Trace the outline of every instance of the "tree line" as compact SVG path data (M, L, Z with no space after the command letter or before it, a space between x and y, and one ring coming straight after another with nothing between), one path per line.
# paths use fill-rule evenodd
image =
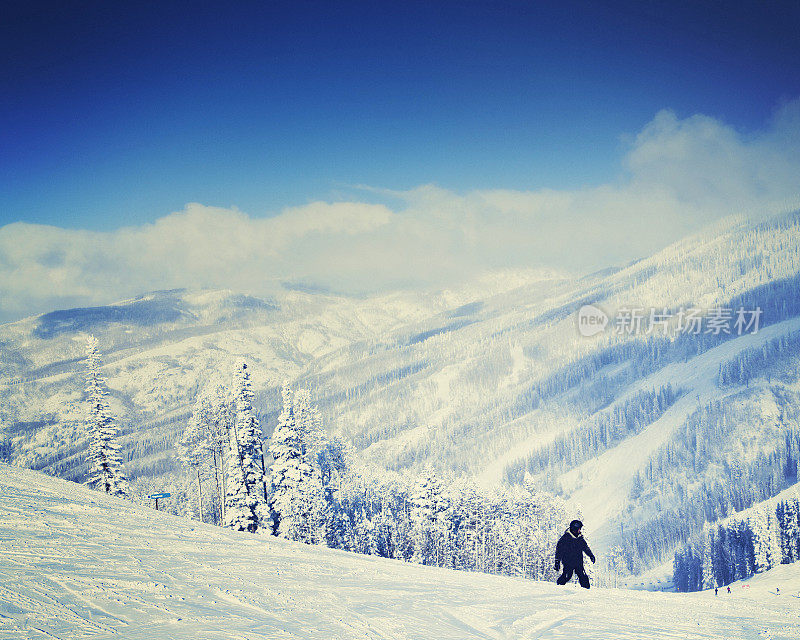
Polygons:
M779 501L772 500L749 509L747 514L738 514L719 524L705 528L702 533L678 550L675 554L673 565L674 583L678 591L697 591L726 585L780 565L800 561L800 502L796 497Z
M520 482L526 473L536 474L544 471L559 474L599 455L606 450L615 446L625 439L640 432L659 418L681 395L668 384L658 389L639 391L623 402L606 411L602 411L567 433L556 436L554 440L546 445L535 450L526 457L507 465L504 472L507 482Z
M800 429L796 428L795 396L782 397L783 391L773 387L771 391L782 410L777 418L759 416L751 410L745 413L735 400L716 401L700 407L678 426L671 439L656 450L634 476L630 496L634 509L626 516L637 524L623 533L622 545L633 550L634 556L643 560L642 568L659 564L672 556L676 547L685 544L701 532L705 524L721 520L777 495L797 482L800 468ZM747 435L757 420L763 421L757 428L761 435L758 445L748 444L744 452L740 446L746 444Z
M217 377L198 393L188 425L178 443L176 455L195 483L193 517L239 531L275 536L300 542L429 565L538 579L553 579L553 545L569 519L564 501L536 490L530 477L519 486L484 489L467 479L441 478L434 472L394 472L361 466L343 439L325 435L320 415L307 390L292 391L287 383L283 385L281 410L270 438L264 438L253 404L254 396L248 367L244 362L237 368L232 385Z

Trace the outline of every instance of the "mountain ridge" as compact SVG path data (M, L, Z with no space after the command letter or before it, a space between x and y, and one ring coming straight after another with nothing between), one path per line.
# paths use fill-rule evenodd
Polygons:
M746 223L737 217L626 266L571 279L559 274L504 274L458 290L392 294L359 300L287 290L272 299L243 305L235 292L163 292L152 294L167 310L194 309L194 318L137 326L116 322L100 328L99 337L109 345L104 373L108 376L134 475L148 482L177 471L169 449L189 411L193 397L214 371L222 371L238 358L250 359L262 427L268 437L277 412L278 387L285 378L310 390L329 432L343 436L370 463L395 469L433 467L444 473L474 475L489 483L505 480L520 481L529 469L543 485L582 505L597 537L607 548L619 542L629 547L631 571L657 564L692 532L676 521L664 525L634 493L634 483L645 482L638 495L661 491L667 480L639 476L665 446L675 447L675 432L708 404L742 392L758 403L756 390L778 383L764 379L769 361L747 361L748 381L727 386L713 375L754 349L773 349L781 363L778 375L792 389L797 376L795 351L772 346L796 332L800 308L800 213L794 212L766 222ZM4 433L17 463L36 467L60 448L78 451L81 441L81 331L77 328L44 338L35 336L35 318L0 326L0 355L8 368L36 361L40 379L0 378ZM610 320L622 307L676 311L698 307L707 319L710 308L763 308L758 333L739 336L721 333L659 335L659 330L621 333ZM563 458L537 470L527 468L527 457L559 438L590 437L613 427L618 435L586 451L590 459L562 470ZM609 327L591 339L578 334L576 312L584 304L596 305L609 315ZM651 553L635 537L637 526L645 530L657 521L667 542ZM646 403L668 385L682 395L656 417ZM671 487L650 500L665 512L689 508ZM771 430L755 433L753 448L777 446ZM70 470L60 466L57 473L79 478L80 456ZM616 427L604 423L614 411L622 412ZM619 540L621 524L635 533ZM691 471L711 482L711 470ZM794 410L793 391L783 399Z

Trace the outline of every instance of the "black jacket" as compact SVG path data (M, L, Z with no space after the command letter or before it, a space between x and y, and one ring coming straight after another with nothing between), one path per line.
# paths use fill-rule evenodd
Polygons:
M595 558L586 541L580 533L576 537L568 529L557 542L556 549L555 558L557 562L561 562L566 567L572 568L583 567L583 553L586 553L593 562L595 562Z

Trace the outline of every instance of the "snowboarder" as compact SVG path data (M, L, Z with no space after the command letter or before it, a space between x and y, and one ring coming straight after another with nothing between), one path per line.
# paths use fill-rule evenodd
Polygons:
M715 587L715 596L718 596L718 587Z
M730 586L727 586L727 593L730 594L731 594L731 591Z
M572 578L573 572L577 573L580 585L586 589L590 588L589 579L583 567L583 556L585 552L594 564L595 557L582 535L582 522L574 519L570 524L568 529L559 540L556 546L555 561L555 570L559 571L563 563L563 573L557 580L557 584L564 585Z

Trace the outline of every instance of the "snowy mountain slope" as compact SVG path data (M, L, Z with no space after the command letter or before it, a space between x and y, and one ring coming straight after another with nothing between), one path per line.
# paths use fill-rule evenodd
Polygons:
M368 343L386 332L452 309L457 311L476 297L552 276L549 272L518 271L488 276L461 289L418 293L400 292L365 299L302 291L293 286L275 290L271 297L263 299L227 291L160 291L105 307L59 311L0 326L0 458L70 479L83 479L86 442L83 399L85 338L90 332L98 337L111 393L112 409L120 422L127 471L138 493L145 494L167 473L175 481L174 444L185 426L197 391L214 376L229 377L238 359L249 361L261 414L273 412L282 380L296 377L307 363L351 343Z
M599 534L614 536L614 532L602 526L627 507L636 473L647 463L652 454L669 441L674 432L697 408L713 401L724 402L743 390L737 385L721 389L717 383L720 364L749 349L759 348L777 337L791 334L800 330L800 317L768 326L755 334L748 334L715 347L685 362L675 362L640 380L636 386L640 388L660 388L668 384L690 390L664 412L662 416L635 435L597 457L565 473L559 480L563 488L580 505L583 512L596 526ZM609 540L604 542L604 546L611 544Z
M328 430L346 437L365 461L396 469L433 466L446 473L475 475L488 484L504 479L519 482L528 471L543 486L581 503L589 533L603 551L618 543L629 548L632 572L658 565L701 524L746 507L797 481L791 474L775 475L792 449L800 411L798 319L800 315L800 215L794 213L756 225L732 219L633 264L574 279L551 273L502 274L449 292L407 293L359 299L285 291L259 303L228 292L163 292L142 299L158 301L157 323L150 305L140 312L98 311L34 318L0 328L0 354L6 374L0 382L0 409L8 459L66 477L80 477L82 470L81 342L88 327L109 344L105 370L123 426L128 471L144 491L158 488L176 468L171 452L199 386L240 356L249 359L265 433L269 433L277 411L277 386L285 376L310 389ZM665 332L644 318L640 332L615 331L613 321L621 308L668 311L674 330L680 308L707 311L713 307L761 309L760 331L754 335ZM586 338L577 331L577 310L584 304L595 304L612 318L605 332Z
M658 478L646 478L645 486L635 486L655 455L674 442L676 429L710 403L719 403L730 397L747 397L755 413L772 385L792 386L796 378L797 350L792 345L772 349L797 333L800 308L800 227L797 213L757 225L729 221L624 268L579 279L529 284L484 300L454 322L444 314L422 326L392 334L367 347L349 347L312 362L297 383L312 388L330 427L344 435L376 463L396 468L434 465L444 471L476 475L488 483L504 477L519 482L527 470L548 486L579 502L602 548L619 542L620 525L633 529L649 523L662 508L671 513L684 507L683 497L649 500L646 509L629 510L640 497L658 489ZM759 332L753 335L734 331L694 335L674 331L666 336L659 325L647 332L647 309L671 313L673 330L679 309L698 309L705 318L713 307L761 310ZM757 382L771 361L751 358L741 366L749 371L747 379L721 383L717 374L748 351L768 350L784 363L775 380ZM747 435L749 461L757 450L770 456L797 423L794 419L775 428L763 421ZM607 330L589 339L576 330L578 307L594 303L612 318ZM680 528L678 512L669 523L657 522L659 547L644 564L656 564L688 533ZM614 331L614 315L624 307L645 310L640 332ZM647 393L669 389L676 396L653 412ZM779 411L788 415L798 403L794 394L780 392ZM603 433L616 414L623 432L605 443ZM562 447L581 454L568 461ZM765 497L756 493L747 498L751 503ZM743 430L746 422L743 411L739 417Z
M673 427L671 439L661 444L636 471L627 508L618 520L632 526L631 538L643 554L649 554L655 559L664 558L676 539L682 542L701 530L703 522L714 522L768 499L787 487L795 486L798 480L800 453L800 365L796 350L797 332L782 337L779 342L786 347L784 352L770 353L766 343L755 353L769 352L768 366L754 372L745 372L745 384L719 384L712 401L705 403L699 397L696 409ZM746 350L730 361L738 368L739 363L750 358L752 351Z
M800 500L800 485L796 485L784 490L772 497L737 513L732 517L719 520L714 524L727 524L734 520L745 520L749 517L753 516L757 512L762 512L768 510L774 511L778 503L793 500Z
M126 433L127 455L135 461L153 449L148 441L165 441L161 451L167 458L176 433L181 430L195 393L214 373L227 374L238 357L250 359L257 386L263 389L295 376L310 360L351 341L369 338L409 319L427 316L438 302L419 296L394 295L368 301L286 291L267 301L228 292L165 291L105 307L54 312L0 327L0 361L4 375L0 376L0 420L17 462L67 476L81 464L64 455L82 450L84 354L86 336L93 332L100 340L104 363L103 373L108 377L114 410Z
M770 291L758 291L770 277L788 279L786 289L796 294L800 265L800 236L796 219L790 227L765 230L743 229L682 242L654 257L611 274L551 284L548 288L535 284L484 301L479 310L456 324L442 317L436 330L388 336L372 347L316 360L301 381L314 389L323 407L329 402L333 423L383 463L405 465L417 459L427 462L431 450L444 466L466 465L468 471L480 474L488 463L532 435L569 429L595 408L623 398L645 376L675 360L684 360L724 341L729 336L688 338L675 345L654 335L620 336L607 332L592 339L582 338L575 329L578 306L593 301L608 311L625 306L669 308L734 304L745 292L753 292L756 304L768 302ZM658 350L644 370L629 372L631 360L647 358L652 350ZM431 437L409 441L403 432L424 426ZM771 308L764 313L764 324L784 319ZM452 451L453 444L468 446L468 451ZM733 263L745 273L733 275ZM748 255L754 242L760 252ZM774 265L765 269L766 254ZM797 309L791 308L785 314L793 318ZM760 239L745 243L752 233Z
M800 555L800 504L798 500L800 486L796 485L773 497L705 527L686 544L676 551L673 566L673 582L677 589L684 592L706 589L719 585L727 585L738 580L747 580L754 576L783 565L793 565L796 574Z
M99 494L72 483L0 464L0 638L116 638L157 640L186 638L309 639L517 639L578 637L592 640L663 639L788 640L800 636L800 622L795 598L771 596L758 580L724 599L708 594L666 594L603 589L584 590L494 576L450 571L314 547L202 525ZM773 581L786 593L800 588L798 576L775 570Z
M745 593L746 597L758 599L768 599L766 596L784 598L800 598L800 573L794 565L781 565L770 570L754 576L746 580L741 580L731 584L732 595L739 593Z

